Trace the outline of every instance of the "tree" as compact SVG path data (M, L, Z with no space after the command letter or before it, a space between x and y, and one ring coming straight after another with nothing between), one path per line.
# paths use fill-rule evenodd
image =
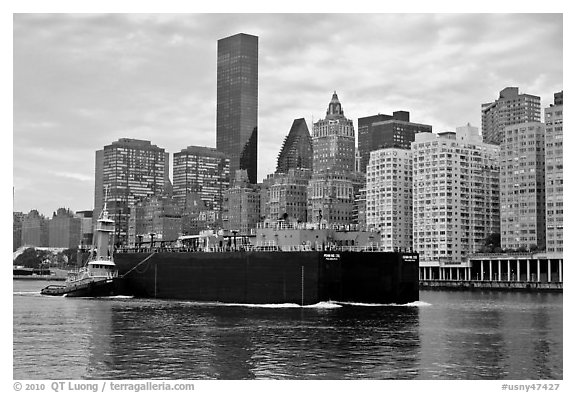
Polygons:
M62 251L62 255L66 256L67 261L67 265L72 266L76 265L77 259L77 254L78 248L70 248Z
M492 233L486 237L484 244L490 251L486 251L489 252L494 252L495 249L501 247L501 238L500 233Z
M13 264L30 268L38 268L43 261L49 256L49 252L41 250L37 250L34 248L28 248L22 252L13 262Z

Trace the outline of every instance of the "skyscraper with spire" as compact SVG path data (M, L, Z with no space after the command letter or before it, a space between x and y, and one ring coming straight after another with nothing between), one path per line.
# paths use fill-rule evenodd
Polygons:
M354 176L355 162L355 133L352 120L345 118L343 108L335 91L327 109L325 118L314 123L312 139L313 149L313 174L308 187L308 220L312 222L324 222L330 224L352 224L355 192Z

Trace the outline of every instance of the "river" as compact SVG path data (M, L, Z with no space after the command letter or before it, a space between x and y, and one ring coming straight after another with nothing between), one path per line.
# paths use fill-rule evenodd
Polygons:
M100 299L47 297L38 293L48 282L13 280L13 379L333 379L519 379L546 380L563 378L563 295L559 293L420 291L420 301L407 305L343 305L324 303L313 306L281 305L245 306L117 297Z

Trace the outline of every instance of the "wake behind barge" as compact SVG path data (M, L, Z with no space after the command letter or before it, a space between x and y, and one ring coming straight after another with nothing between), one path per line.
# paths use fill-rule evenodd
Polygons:
M232 237L219 236L210 232L195 236L184 236L175 244L158 247L142 246L116 251L114 259L127 290L135 296L208 302L259 304L293 303L307 305L328 301L357 303L404 304L418 300L418 254L409 252L385 252L380 250L373 241L377 233L340 229L295 227L290 225L261 225L253 236Z

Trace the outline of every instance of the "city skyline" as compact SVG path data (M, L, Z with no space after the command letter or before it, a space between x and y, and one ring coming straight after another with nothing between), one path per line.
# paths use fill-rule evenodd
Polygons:
M432 125L434 132L449 131L468 123L480 128L481 104L495 100L504 87L517 86L522 93L540 96L543 110L553 102L553 94L562 90L562 14L463 14L459 15L413 14L292 14L236 15L232 14L148 15L21 15L14 16L14 210L26 212L35 209L48 216L59 207L68 207L75 211L92 208L94 196L94 153L119 138L144 139L169 151L171 168L173 154L191 145L216 146L216 60L217 40L240 32L259 36L258 182L274 171L277 155L294 119L305 117L308 126L322 118L331 94L336 90L357 133L358 117L403 110L413 113L418 122ZM314 29L297 29L314 24Z

